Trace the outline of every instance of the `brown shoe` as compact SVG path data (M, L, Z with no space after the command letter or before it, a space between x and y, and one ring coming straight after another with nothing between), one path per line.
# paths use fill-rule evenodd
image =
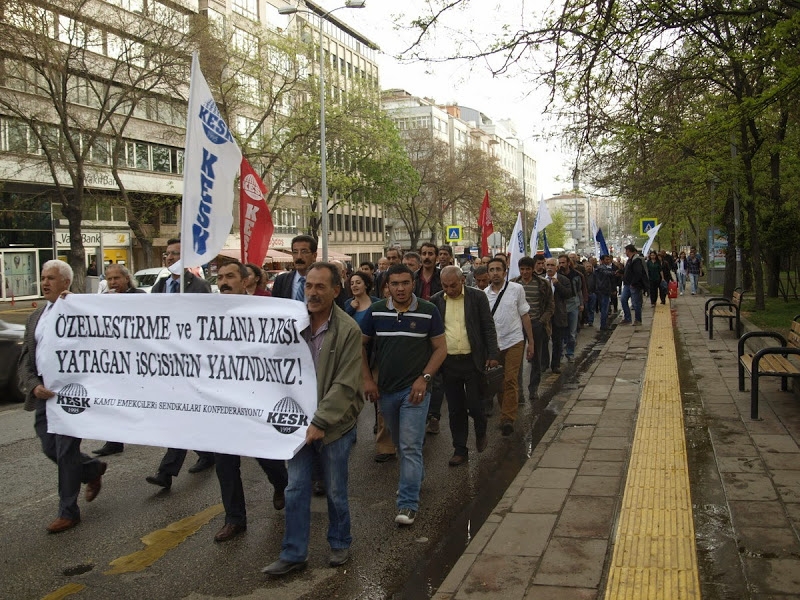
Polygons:
M217 533L214 538L214 542L224 542L229 540L247 530L247 525L234 524L226 523Z
M484 451L487 447L488 443L488 436L484 435L476 438L476 448L479 453Z
M59 517L50 524L47 528L48 533L53 534L60 533L74 527L80 523L80 519L72 519L61 517Z
M273 496L273 506L275 510L282 510L285 506L285 491L275 489Z
M464 464L468 462L468 456L458 455L454 454L448 462L449 466L459 466Z
M100 473L96 478L86 484L85 498L87 502L92 502L96 498L100 491L102 486L102 477L105 473L107 469L107 463L103 462L100 462Z

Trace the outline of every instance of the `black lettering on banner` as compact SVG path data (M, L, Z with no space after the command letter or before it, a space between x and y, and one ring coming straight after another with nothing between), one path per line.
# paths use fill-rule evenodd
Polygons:
M92 350L56 350L60 373L87 373L110 374L130 374L130 351Z
M176 323L178 334L180 339L191 339L191 331L192 331L190 323Z
M300 343L299 335L297 331L296 323L296 319L290 318L271 318L259 317L260 328L259 343L288 345Z
M252 342L256 341L255 328L251 317L225 316L197 316L197 322L200 326L200 341L219 341Z
M69 315L59 314L56 320L55 327L56 335L61 338L92 338L169 340L171 335L169 330L170 316L97 315Z
M144 352L136 352L135 360L136 364L136 375L150 377L154 376L165 377L186 377L195 378L200 376L201 368L201 355L188 353L166 353Z
M210 379L252 381L293 385L298 383L298 377L302 377L302 369L300 360L295 358L269 358L258 356L210 354L206 355Z

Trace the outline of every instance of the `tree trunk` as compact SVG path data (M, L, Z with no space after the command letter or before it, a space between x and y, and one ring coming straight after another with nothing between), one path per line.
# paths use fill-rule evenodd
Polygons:
M75 293L86 293L86 263L85 250L82 241L82 231L81 227L82 213L79 203L73 198L62 197L62 212L67 219L70 238L70 248L68 252L68 262L73 270L73 279L70 290ZM71 192L77 194L83 191L77 189ZM102 268L102 265L98 265L98 269Z

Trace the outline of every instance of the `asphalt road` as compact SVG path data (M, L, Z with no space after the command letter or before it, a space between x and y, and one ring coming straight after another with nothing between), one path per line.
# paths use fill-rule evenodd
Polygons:
M325 498L314 498L309 569L274 582L260 573L260 569L278 557L283 531L283 515L271 507L272 488L254 460L243 459L242 471L248 505L248 531L225 544L215 544L212 537L223 523L218 484L213 470L193 475L186 471L196 458L193 453L167 493L145 482L144 476L155 473L163 449L129 445L122 454L110 457L101 495L91 504L80 501L83 522L71 531L49 536L44 529L57 515L56 467L42 454L32 428L33 414L24 412L19 404L0 404L0 478L4 483L0 503L0 598L42 598L72 583L86 586L77 597L110 599L247 597L252 598L387 598L404 596L398 593L417 570L426 567L430 553L452 534L451 524L462 508L481 494L500 464L520 446L518 440L500 437L496 415L491 422L490 447L481 455L474 451L474 436L470 437L471 463L457 468L447 467L453 449L445 417L440 435L428 436L425 448L426 477L422 487L421 508L416 524L406 529L393 524L399 462L375 463L372 439L374 412L369 404L360 416L357 442L350 463L350 498L354 540L350 564L336 570L327 566L327 514ZM478 523L459 529L457 547L465 546ZM84 451L99 447L102 442L84 439ZM122 567L112 568L112 562L125 557ZM434 574L449 565L434 565Z

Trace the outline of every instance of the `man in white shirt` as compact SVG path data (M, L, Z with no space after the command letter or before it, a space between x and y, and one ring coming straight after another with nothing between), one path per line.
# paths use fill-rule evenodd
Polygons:
M524 289L520 284L506 280L506 264L501 258L492 258L488 264L490 284L485 290L494 319L500 353L500 361L504 368L504 387L501 405L501 428L504 437L513 434L518 406L518 376L525 347L524 339L534 339L529 314L530 307L527 302ZM527 348L527 361L533 358L533 345Z

